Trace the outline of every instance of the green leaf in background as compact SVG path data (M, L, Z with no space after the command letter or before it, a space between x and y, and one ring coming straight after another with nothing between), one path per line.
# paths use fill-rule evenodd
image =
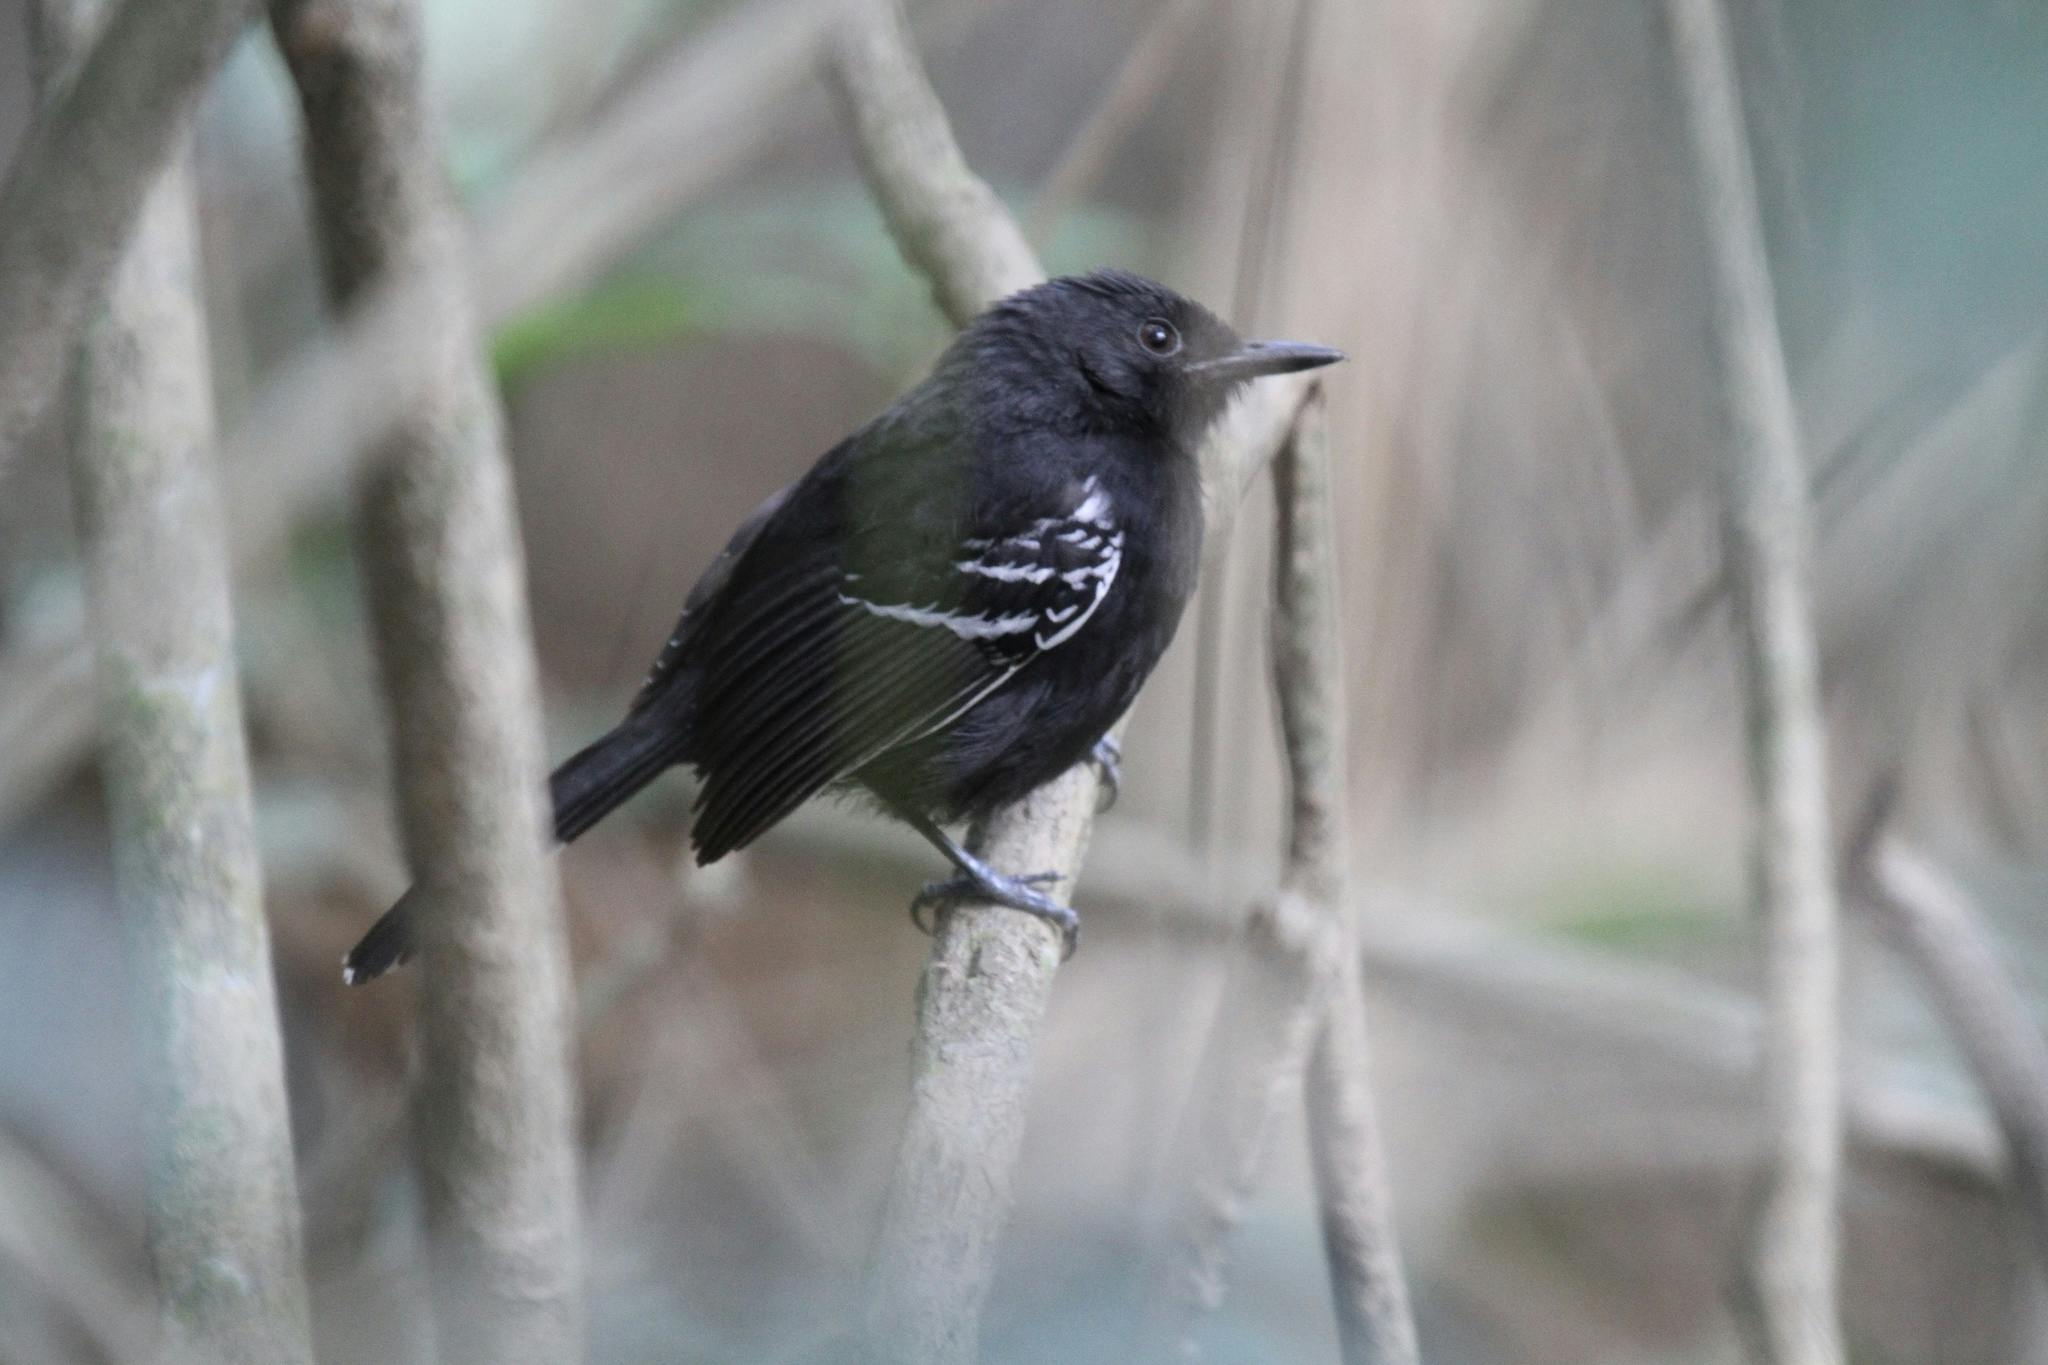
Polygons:
M1537 890L1535 921L1544 931L1582 945L1642 956L1659 957L1686 949L1708 947L1729 939L1741 930L1737 915L1689 877L1674 869L1639 866L1619 866L1580 870Z
M538 371L573 357L642 348L722 325L722 310L686 282L668 275L637 272L608 280L587 292L537 308L502 325L491 340L491 357L500 386L510 392Z

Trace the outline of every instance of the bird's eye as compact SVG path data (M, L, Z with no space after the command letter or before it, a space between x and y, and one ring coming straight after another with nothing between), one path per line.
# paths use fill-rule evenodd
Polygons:
M1138 339L1145 349L1158 356L1171 356L1181 348L1181 337L1177 330L1169 323L1162 319L1154 318L1143 322L1138 331Z

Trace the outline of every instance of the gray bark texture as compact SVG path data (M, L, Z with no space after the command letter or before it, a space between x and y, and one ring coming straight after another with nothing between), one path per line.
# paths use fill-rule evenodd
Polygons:
M1312 389L1275 464L1277 510L1272 665L1290 786L1289 843L1281 889L1253 909L1201 1062L1173 1168L1192 1172L1174 1218L1173 1241L1161 1284L1159 1332L1181 1359L1201 1358L1194 1328L1221 1302L1227 1286L1228 1242L1257 1186L1277 1126L1297 1093L1307 1101L1310 1145L1344 1360L1351 1362L1413 1363L1418 1350L1399 1256L1372 1096L1357 929L1348 888L1343 675L1327 425L1320 389Z
M168 166L146 168L133 234L115 257L103 300L75 352L64 333L50 333L54 350L77 355L70 432L74 497L86 573L107 802L144 1079L149 1241L169 1358L243 1363L311 1361L294 1158L236 664L224 526L213 462L214 416L185 134L174 128L163 146ZM37 63L47 80L90 45L100 8L73 0L43 0L36 10Z
M358 539L390 721L402 828L408 859L432 911L421 919L418 1128L440 1358L497 1365L577 1360L582 1342L580 1224L568 1034L566 948L547 836L539 697L513 497L495 394L480 363L468 285L465 227L444 178L438 139L423 98L418 10L407 0L278 0L271 19L304 105L309 173L330 295L343 312L394 278L423 293L438 324L421 335L414 398L360 488Z
M873 1268L867 1348L875 1357L915 1364L974 1360L997 1246L1012 1205L1012 1175L1022 1140L1034 1042L1059 964L1060 945L1046 924L1004 908L964 903L942 918L919 989L911 1107L885 1205ZM966 163L915 53L895 0L852 0L835 35L830 69L853 130L860 163L905 260L929 279L941 309L961 324L995 300L1044 277L1016 221ZM1059 892L1070 894L1087 846L1100 789L1096 773L1085 764L997 815L973 840L976 851L999 869L1062 872ZM1305 389L1299 384L1269 384L1220 423L1201 456L1212 537L1226 526L1251 475L1273 453Z
M113 9L87 52L81 43L54 65L41 109L28 128L0 190L0 473L30 426L49 411L75 340L136 224L146 199L179 145L201 93L257 9L252 0L126 0Z
M1915 975L1976 1079L2004 1139L2012 1185L2042 1266L2048 1268L2048 1043L1983 920L1960 885L1933 860L1896 839L1872 829L1849 866L1851 904L1860 906Z
M1668 12L1701 190L1715 298L1715 345L1725 378L1731 433L1726 474L1728 553L1741 639L1753 798L1755 880L1763 943L1765 1007L1762 1083L1767 1150L1739 1273L1745 1321L1756 1354L1776 1365L1837 1365L1843 1358L1837 1303L1841 1129L1838 922L1815 634L1809 583L1812 534L1809 503L1726 19L1717 0L1669 0Z

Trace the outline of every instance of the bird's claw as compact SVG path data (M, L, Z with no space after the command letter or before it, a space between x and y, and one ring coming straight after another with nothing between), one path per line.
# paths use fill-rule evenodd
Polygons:
M1090 760L1097 767L1103 791L1098 799L1098 812L1105 812L1114 807L1120 794L1122 752L1120 743L1114 736L1106 734L1097 741L1090 754Z
M1017 876L992 873L982 878L964 872L944 880L927 883L911 903L911 917L919 929L928 935L936 932L936 918L927 912L967 899L982 900L1032 914L1050 924L1060 933L1063 945L1062 961L1072 956L1078 946L1079 924L1077 912L1032 888L1061 881L1062 874L1051 872Z

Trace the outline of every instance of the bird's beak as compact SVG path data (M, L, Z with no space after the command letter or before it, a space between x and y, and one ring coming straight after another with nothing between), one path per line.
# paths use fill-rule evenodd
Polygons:
M1324 346L1288 341L1247 341L1230 354L1189 365L1188 372L1201 381L1211 383L1240 382L1260 377L1297 372L1324 366L1346 359L1343 352Z

